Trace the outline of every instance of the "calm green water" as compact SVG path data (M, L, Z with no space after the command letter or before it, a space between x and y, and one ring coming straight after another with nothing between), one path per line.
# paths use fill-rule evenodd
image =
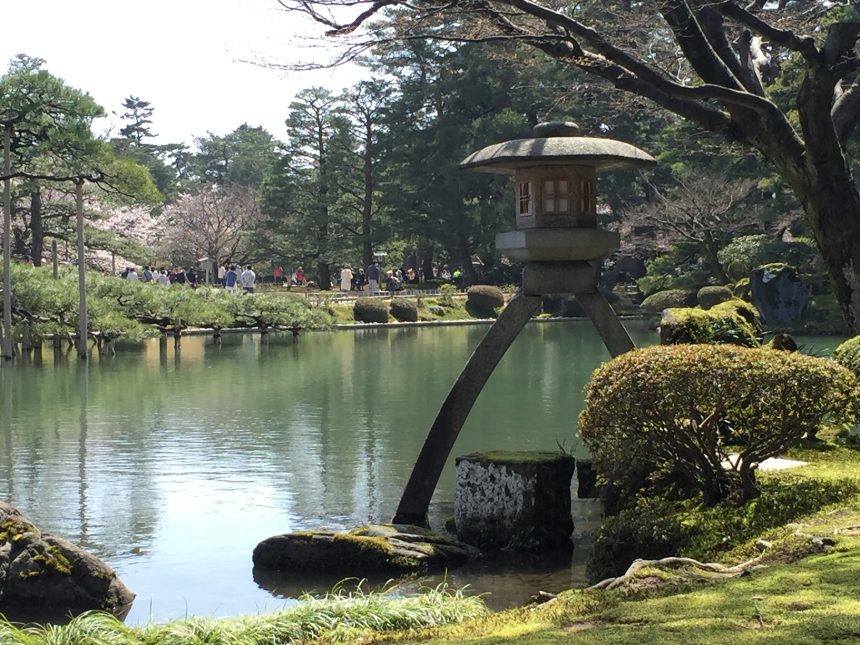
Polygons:
M114 358L93 358L87 365L46 350L42 359L0 367L0 496L16 504L45 530L79 543L110 563L138 597L128 621L163 620L186 615L232 615L280 608L304 589L330 587L335 580L254 580L250 553L260 540L282 532L315 527L347 527L391 517L427 430L452 382L487 328L471 326L305 334L296 346L286 337L263 344L252 335L225 336L221 347L204 337L185 338L180 353L155 343L121 349ZM588 322L530 324L502 361L476 405L453 454L490 449L576 449L574 434L584 386L591 371L608 356ZM554 591L582 582L581 549L571 559L475 565L453 574L453 582L489 592L494 606L518 604L540 589ZM431 519L438 527L452 512L454 468L445 471L431 509ZM595 522L595 508L587 503L577 507L579 530ZM639 324L631 329L638 343L654 342L654 335ZM825 352L836 340L805 341L814 351Z

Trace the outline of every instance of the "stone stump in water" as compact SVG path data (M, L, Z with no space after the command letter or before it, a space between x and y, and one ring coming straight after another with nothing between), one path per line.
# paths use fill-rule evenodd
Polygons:
M490 452L466 455L456 458L456 479L455 522L458 539L483 549L521 551L572 547L571 536L573 529L570 488L575 462L572 456L551 452Z

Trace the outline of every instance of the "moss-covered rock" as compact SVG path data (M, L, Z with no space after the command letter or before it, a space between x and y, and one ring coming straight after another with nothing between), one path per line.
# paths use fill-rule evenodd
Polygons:
M793 352L798 350L798 345L792 336L787 333L776 333L764 346L765 348L783 351Z
M659 314L665 309L691 306L696 304L696 292L693 292L680 289L671 289L652 294L643 300L640 306L642 310L651 313Z
M389 309L387 301L380 298L363 297L355 300L353 311L354 318L357 322L368 323L387 323L389 318Z
M714 306L732 299L733 295L732 291L727 287L723 286L712 285L703 287L697 292L697 301L699 306L703 309L709 309Z
M467 302L466 307L469 312L479 317L494 317L498 309L504 306L505 301L503 292L497 287L489 285L474 285L467 290Z
M722 343L753 347L760 346L761 327L757 312L751 304L737 299L733 299L714 306L707 310L696 308L671 308L664 311L660 323L660 332L661 344L667 345L687 343L698 344Z
M860 379L860 334L840 344L835 351L833 357L836 362L850 370Z
M395 319L401 322L416 322L418 319L418 311L416 301L406 298L393 298L390 304L390 313Z
M259 543L253 553L254 566L265 570L315 572L336 572L343 577L355 576L360 578L375 572L403 573L427 569L440 569L462 565L469 559L465 545L420 527L409 525L377 524L365 526L346 532L320 530L296 532L271 537Z
M56 620L90 610L104 610L123 618L128 612L135 595L120 581L113 570L99 559L64 539L43 533L16 508L8 504L0 503L0 612L11 618L22 612L22 616L30 617L37 607L47 613L41 618Z

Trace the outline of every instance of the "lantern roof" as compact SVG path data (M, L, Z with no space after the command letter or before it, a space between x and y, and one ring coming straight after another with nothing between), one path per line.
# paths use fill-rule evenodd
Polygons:
M573 122L555 121L537 124L533 129L532 138L517 139L488 146L466 157L460 164L461 168L500 174L513 174L517 168L545 165L575 165L592 167L599 171L610 171L654 166L657 162L651 155L632 145L614 139L581 136L579 127Z

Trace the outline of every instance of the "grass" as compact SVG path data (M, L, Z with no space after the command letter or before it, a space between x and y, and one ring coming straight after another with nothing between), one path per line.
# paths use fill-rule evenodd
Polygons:
M98 612L83 613L66 625L20 627L0 621L0 643L8 645L269 645L317 640L354 643L367 637L397 630L407 633L417 629L476 618L488 612L484 604L478 597L464 595L461 591L450 592L443 586L414 596L396 597L383 593L334 593L321 598L306 597L295 607L274 613L232 618L207 618L193 617L164 624L148 624L141 627L127 626L112 616Z

